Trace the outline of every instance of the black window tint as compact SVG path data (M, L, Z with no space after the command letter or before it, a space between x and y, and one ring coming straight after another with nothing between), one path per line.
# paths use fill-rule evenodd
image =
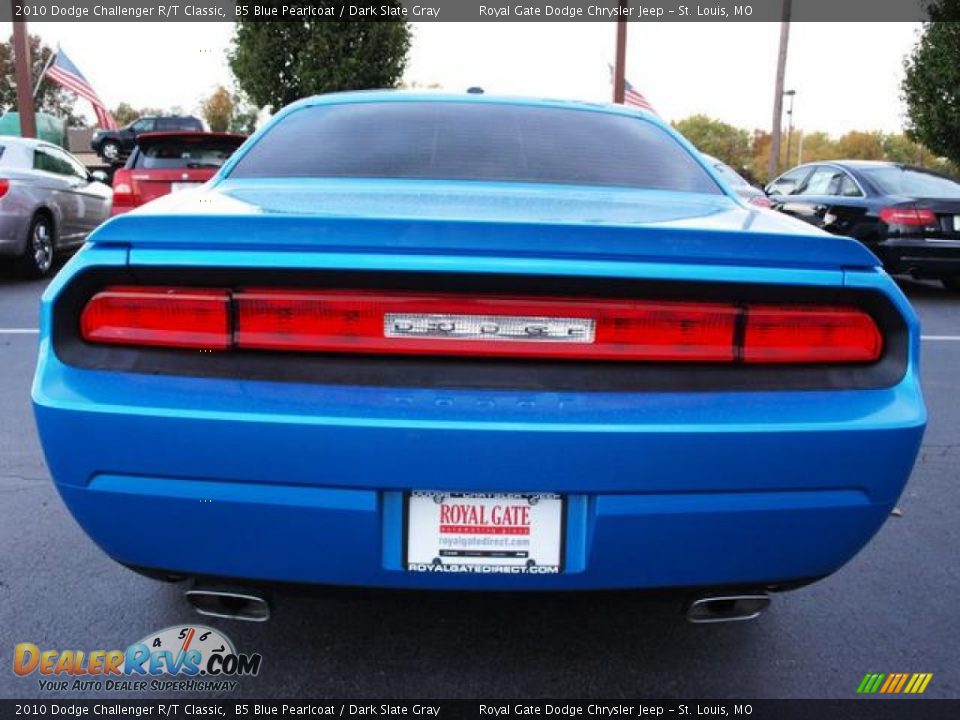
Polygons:
M942 198L955 199L960 198L960 184L953 179L932 173L898 166L882 166L874 168L867 168L862 170L879 188L885 194L924 198Z
M471 180L617 186L720 194L718 186L692 156L666 132L643 119L597 112L540 107L448 102L392 102L317 106L294 112L267 133L236 165L231 177L327 177Z
M239 140L204 138L188 138L174 139L151 142L140 148L132 167L148 169L171 168L195 168L206 167L219 168L241 143Z

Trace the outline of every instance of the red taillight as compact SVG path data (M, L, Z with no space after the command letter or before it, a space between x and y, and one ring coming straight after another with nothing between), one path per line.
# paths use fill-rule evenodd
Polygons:
M410 293L387 294L374 292L245 290L236 294L236 343L239 348L297 350L331 352L573 358L620 360L665 360L730 361L733 357L733 335L737 309L723 304L556 298L439 296Z
M108 288L98 293L88 302L81 315L81 335L87 342L129 345L161 346L215 350L227 350L231 345L229 318L230 293L226 290L157 287L118 287Z
M882 337L873 319L862 310L845 307L790 306L759 306L747 307L742 358L747 363L800 363L867 362L878 360L882 351Z
M879 213L881 220L890 225L919 226L923 226L936 225L937 221L936 215L931 209L920 209L909 207L882 208Z
M10 181L7 179L0 178L0 198L1 198L8 193L10 186Z
M126 212L136 207L139 203L131 171L127 169L117 169L114 175L112 184L113 190L113 197L112 214L114 215Z
M772 201L765 195L754 195L749 197L748 202L753 205L766 208L771 208L773 205Z
M777 363L875 362L882 354L883 340L875 321L864 311L850 307L613 299L441 294L341 290L251 289L238 290L153 287L110 287L94 295L81 315L81 334L87 342L132 345L149 345L216 350L265 350L370 354L402 354L597 360Z

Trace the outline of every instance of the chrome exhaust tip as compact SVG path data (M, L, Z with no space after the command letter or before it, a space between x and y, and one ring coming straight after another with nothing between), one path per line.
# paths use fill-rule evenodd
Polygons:
M197 613L204 616L238 620L250 622L266 622L270 617L270 606L266 598L249 590L244 590L210 587L194 587L184 593L187 601Z
M754 593L706 595L692 601L687 609L686 616L690 623L700 624L745 621L757 618L767 609L771 601L770 596L764 591Z

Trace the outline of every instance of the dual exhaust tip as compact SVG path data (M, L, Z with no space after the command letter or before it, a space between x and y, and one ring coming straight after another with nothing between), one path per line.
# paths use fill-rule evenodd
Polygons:
M204 616L254 622L266 622L271 615L269 602L263 595L248 589L195 586L185 592L186 600L197 613Z
M745 621L757 618L769 607L771 600L770 596L765 592L740 593L716 594L704 595L693 600L687 607L686 616L689 622L696 624L703 624Z
M264 595L252 590L223 587L211 587L195 586L185 592L186 599L196 612L203 616L254 622L266 622L271 616L270 604ZM709 594L694 599L687 607L686 616L689 622L696 624L706 624L745 621L757 618L769 607L772 598L765 592Z

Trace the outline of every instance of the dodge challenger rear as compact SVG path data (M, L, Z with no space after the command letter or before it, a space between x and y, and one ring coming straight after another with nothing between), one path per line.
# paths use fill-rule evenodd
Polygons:
M657 119L622 107L470 96L428 96L381 92L323 96L291 105L248 141L204 188L169 196L104 224L44 293L34 404L48 464L63 500L88 535L116 561L155 575L269 583L285 582L422 589L511 590L686 588L725 602L758 598L826 576L851 559L883 525L909 477L927 420L918 379L919 323L905 298L864 246L739 201L689 144Z

